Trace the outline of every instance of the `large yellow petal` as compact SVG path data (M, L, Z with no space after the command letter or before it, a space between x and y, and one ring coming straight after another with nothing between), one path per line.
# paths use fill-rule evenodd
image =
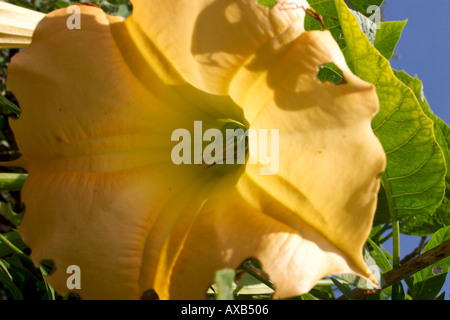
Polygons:
M386 161L382 147L371 128L371 121L378 108L378 99L374 87L353 75L347 66L340 50L328 31L304 32L296 41L282 50L274 60L268 62L265 56L255 58L242 68L233 81L231 96L243 106L246 118L254 129L279 129L279 151L279 163L273 175L261 175L262 164L246 166L248 178L241 186L242 190L250 190L247 199L262 211L296 229L296 216L300 223L306 223L335 245L345 258L360 274L368 276L361 252L371 227L377 201L377 195L380 183L378 177L384 170ZM322 83L316 76L320 66L331 62L341 69L344 78L341 84ZM289 209L288 215L281 211L263 209L272 206L265 196L253 191L257 186Z
M289 297L308 292L320 279L327 275L341 273L354 273L359 271L347 262L342 252L315 229L299 220L294 227L289 223L275 219L261 210L291 213L288 209L268 194L264 194L267 202L257 207L246 199L248 192L242 192L222 180L221 193L210 198L203 208L190 232L175 266L170 280L169 297L176 299L196 298L203 299L208 286L212 284L214 271L225 267L236 268L247 258L256 258L262 262L262 266L276 286L275 298ZM256 187L261 196L265 193Z
M47 279L59 294L64 294L70 291L77 293L84 299L139 299L144 291L153 287L160 257L164 250L165 243L169 237L174 241L173 229L176 224L181 235L189 225L183 229L177 222L180 216L187 220L185 209L192 201L190 197L195 193L204 196L199 187L207 182L197 176L167 165L148 166L124 171L95 173L91 172L71 172L69 167L67 172L41 172L37 170L31 170L22 191L22 196L25 206L25 215L18 229L24 241L32 249L31 258L36 265L46 260L53 261L56 269ZM66 271L70 265L80 266L81 275L81 290L69 290L66 282L69 276ZM146 278L146 283L141 282L141 278Z
M30 175L21 191L26 213L18 230L32 251L31 258L37 266L44 260L52 260L57 268L48 281L60 293L68 292L66 267L77 264L81 269L81 291L76 291L83 298L139 298L143 292L155 285L160 262L172 259L169 254L164 255L169 242L174 248L178 248L204 200L215 182L212 171L204 171L201 166L175 166L171 160L171 132L177 128L191 129L194 120L203 119L207 122L210 116L191 105L192 101L163 83L146 65L140 66L145 70L146 84L142 84L123 56L124 48L119 49L111 30L120 28L122 19L108 17L98 8L81 6L81 30L68 30L65 23L69 15L65 10L54 11L41 21L28 48L14 57L10 65L7 86L16 96L22 109L21 118L10 120L22 157L13 164L23 165ZM189 92L196 102L206 99L221 99L202 94L186 85L182 89Z

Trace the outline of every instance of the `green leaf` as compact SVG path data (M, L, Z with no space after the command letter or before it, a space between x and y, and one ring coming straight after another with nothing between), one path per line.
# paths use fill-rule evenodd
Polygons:
M44 280L45 290L45 294L43 298L40 300L55 300L56 298L56 294L54 289L45 281ZM41 263L40 270L41 272L43 276L49 275L48 274L48 273L44 266Z
M383 252L379 246L369 238L368 237L367 241L373 249L372 256L376 263L382 270L384 273L389 271L392 270L392 266L388 259Z
M323 286L315 285L317 286L310 290L309 294L313 296L316 300L334 300L335 298L333 290L331 286Z
M369 18L365 16L365 12L361 12L350 3L347 0L347 5L349 10L353 14L357 21L359 26L362 31L366 36L371 44L374 44L375 39L378 27L376 23Z
M382 179L390 214L397 219L402 219L419 215L426 216L431 216L442 202L445 191L445 182L446 166L444 156L436 140L434 133L433 122L424 112L414 93L396 77L390 66L389 61L378 52L370 43L359 28L356 20L346 6L343 0L335 0L340 23L348 49L349 57L355 73L362 79L375 85L380 104L380 111L373 120L372 125L373 129L383 146L387 156L387 167Z
M332 277L330 277L331 280L336 286L343 294L347 299L352 300L356 300L356 299L351 292L350 288L347 286L341 283L339 280Z
M21 6L25 8L32 9L32 10L35 9L34 6L27 1L25 0L9 0L11 1L7 1L13 4L17 4L15 5Z
M273 294L274 290L254 277L250 273L245 273L237 283L237 287L234 291L237 296L246 296L265 295L270 297Z
M450 267L450 257L446 257L436 263L421 270L413 275L414 282L413 289L413 299L422 300L427 300L436 298L445 282L446 276ZM444 227L436 232L431 238L425 247L423 253L428 251L433 248L450 239L450 227Z
M307 301L315 300L319 300L312 295L313 294L307 293L305 294L304 294L300 296L301 300L306 300L304 301L309 300Z
M16 230L12 230L12 231L2 234L3 237L17 248L21 250L23 250L27 248L27 247L23 242L19 234ZM4 243L3 243L0 238L0 257L3 257L13 253L14 251L8 244Z
M14 114L17 116L21 115L20 114L20 108L0 94L0 110L2 114L6 115L10 114Z
M24 173L0 173L0 190L19 191L20 191L25 181L28 176L28 174Z
M71 5L70 1L64 0L56 0L54 4L57 8L63 8Z
M422 82L418 79L417 74L414 78L403 71L394 71L397 78L410 88L414 93L424 112L434 123L434 133L437 141L443 153L447 170L445 181L446 188L443 202L431 216L426 216L418 215L410 219L404 221L401 225L403 233L422 235L432 234L442 227L450 225L450 173L448 169L450 168L450 127L432 112L424 95L423 90Z
M233 289L235 275L235 271L232 269L226 269L228 268L219 270L215 273L216 295L216 300L234 300Z
M342 71L333 63L329 63L319 67L319 70L317 76L318 79L323 82L328 82L332 83L337 84L341 83L342 79Z
M23 217L23 213L25 212L19 213L17 213L13 211L11 203L1 203L0 206L1 210L5 217L17 227L20 223Z
M277 0L258 0L258 3L261 5L271 8L275 5L277 4Z
M343 51L347 45L342 37L342 33L337 16L336 8L334 4L333 0L308 0L308 2L313 9L322 16L323 21L328 30L330 31L333 37L339 45ZM324 28L320 22L309 15L306 14L304 24L305 30L324 30Z
M386 192L383 186L381 184L378 194L377 205L376 212L374 220L374 226L382 224L385 224L390 223L390 215L389 206L386 195Z
M14 300L23 300L23 296L19 288L14 284L13 279L11 275L8 270L8 268L9 264L5 261L6 260L0 259L0 283L2 283L7 290L8 288Z
M352 285L360 289L366 290L377 289L374 285L366 280L358 276L351 274L342 274L335 276L344 281L348 284ZM383 279L377 264L376 260L371 256L370 252L366 246L364 246L363 254L365 262L374 276L380 286L384 285L384 279Z
M130 11L127 4L122 4L119 7L118 11L117 9L117 15L119 15L125 18L126 18L131 15L131 9Z
M353 66L348 56L348 48L343 34L334 0L308 0L309 4L315 11L321 15L324 23L341 49L351 70L353 71ZM371 43L374 43L376 32L377 27L375 23L364 15L365 11L361 13L351 3L347 1L348 5L352 8L348 8L356 18L360 27ZM323 30L325 29L320 22L309 15L306 15L304 25L306 30Z
M394 51L402 33L403 29L406 24L407 20L403 21L381 22L380 27L377 31L374 43L375 48L387 59L390 60L394 54Z
M380 7L384 0L349 0L358 11L359 12L369 17L374 15L376 7Z

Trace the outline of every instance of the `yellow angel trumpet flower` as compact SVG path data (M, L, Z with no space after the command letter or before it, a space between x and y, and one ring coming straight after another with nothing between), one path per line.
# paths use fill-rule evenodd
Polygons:
M371 280L371 275L363 259L362 249L371 229L379 187L379 174L385 169L385 155L369 124L379 108L375 88L351 73L338 46L328 31L305 31L303 25L307 0L290 1L296 6L266 8L255 1L235 0L231 1L213 0L179 1L133 0L133 14L126 19L106 15L100 8L79 6L80 28L68 28L67 22L76 13L61 9L50 13L38 24L30 46L13 57L8 71L7 88L14 93L22 110L20 118L10 121L22 157L9 164L25 168L29 174L22 190L25 213L19 230L35 264L51 260L56 268L46 279L61 294L74 290L84 299L139 299L144 292L152 288L162 299L203 299L217 269L236 268L248 257L257 258L276 286L275 297L287 297L306 293L324 276L341 273L352 273ZM203 131L225 133L224 118L233 126L258 132L276 130L278 137L279 166L273 174L260 174L265 163L250 160L247 148L245 164L218 164L174 163L171 155L174 147L188 140L173 139L173 133L180 129L195 139L195 124L201 122ZM319 66L333 62L342 72L345 81L338 85L318 81ZM68 288L68 268L75 265L80 269L80 288ZM208 139L202 139L200 151L205 153ZM201 157L193 146L191 157ZM219 154L211 151L209 159Z
M0 49L7 48L19 48L28 46L30 44L32 35L38 23L45 15L45 14L24 8L4 2L0 2Z

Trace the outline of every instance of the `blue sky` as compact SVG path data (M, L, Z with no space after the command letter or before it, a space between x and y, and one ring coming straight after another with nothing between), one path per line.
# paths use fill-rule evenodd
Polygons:
M398 44L396 52L399 57L390 61L393 69L402 70L413 76L417 74L419 79L423 82L425 95L432 110L449 125L450 123L450 67L450 25L449 21L450 5L450 0L384 0L384 16L386 21L408 20Z
M448 124L450 124L450 42L450 0L384 0L384 17L386 21L408 20L396 50L398 57L391 60L391 65L393 69L405 71L412 76L417 75L424 85L424 93L433 112ZM418 245L420 237L401 236L401 256L408 254ZM445 299L450 301L450 277L448 276L443 289L446 293ZM387 251L392 252L392 242L385 243Z

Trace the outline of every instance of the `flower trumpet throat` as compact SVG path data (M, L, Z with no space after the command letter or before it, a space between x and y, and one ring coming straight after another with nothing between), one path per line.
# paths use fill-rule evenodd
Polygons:
M279 129L270 129L269 138L267 129L249 129L243 124L237 121L229 119L220 119L216 121L216 127L206 129L203 133L203 125L202 121L194 121L193 127L193 135L186 129L176 129L172 134L171 141L181 141L173 147L171 154L172 162L177 165L182 164L194 164L201 165L205 169L210 168L215 165L226 165L223 167L228 169L249 163L249 165L262 164L265 166L261 169L261 174L265 175L272 174L276 174L279 164Z
M29 174L20 194L26 211L18 229L24 241L31 249L31 258L38 267L42 261L53 261L54 269L46 279L59 294L69 293L67 268L76 264L82 274L76 292L83 299L138 299L146 292L154 292L162 299L203 299L217 269L237 267L249 257L259 260L275 286L274 297L287 297L306 293L324 276L341 273L351 273L370 279L371 275L363 259L362 250L371 229L380 183L378 177L385 167L385 154L371 127L371 120L378 110L378 100L374 86L356 77L347 66L342 52L329 31L304 31L306 0L291 0L297 4L287 11L276 4L270 9L248 0L225 1L219 0L177 1L175 15L173 1L132 0L133 14L126 19L106 15L99 7L80 6L81 29L67 29L67 21L71 16L64 8L50 13L37 25L31 45L14 56L8 68L7 88L16 96L21 108L21 117L9 121L22 157L13 164L22 163ZM316 79L319 67L334 62L345 80L339 86Z

